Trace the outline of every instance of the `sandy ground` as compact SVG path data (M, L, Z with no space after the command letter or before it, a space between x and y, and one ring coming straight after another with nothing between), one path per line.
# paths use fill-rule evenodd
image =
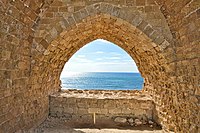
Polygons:
M112 129L76 129L85 133L162 133L162 131L158 130L149 131L147 130L126 130Z
M163 133L163 131L157 128L152 128L148 126L138 127L102 127L97 125L93 126L89 125L79 126L73 127L74 123L64 121L57 119L47 119L46 121L39 126L33 130L27 133Z
M47 128L49 129L44 129L40 132L43 133L163 133L162 130L151 130L153 131L145 130L129 130L121 129L123 130L119 129L78 129L62 128Z

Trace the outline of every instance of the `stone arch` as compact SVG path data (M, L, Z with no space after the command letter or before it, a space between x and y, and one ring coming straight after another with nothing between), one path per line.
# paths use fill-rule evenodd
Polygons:
M147 52L151 49L154 49L156 54L156 52L162 52L168 45L169 47L169 42L165 40L163 36L162 35L157 37L154 35L158 35L158 32L152 29L150 33L147 34L147 32L145 32L146 27L150 27L148 23L147 23L143 20L136 20L138 24L138 26L137 27L133 26L125 20L123 20L114 16L109 15L105 14L98 14L95 16L91 16L90 15L89 20L85 19L83 19L83 22L92 21L90 22L94 21L91 19L97 19L98 17L101 18L97 21L104 21L103 23L107 23L103 20L105 19L113 21L110 23L115 23L119 29L120 26L124 26L123 28L124 28L125 32L128 28L124 25L128 25L131 27L135 30L133 34L137 35L137 36L141 35L146 37L145 39L149 38L147 37L149 36L154 39L149 39L147 43L151 44L148 46L144 46L142 50L142 52ZM101 38L115 43L129 53L134 60L136 60L136 64L140 63L139 62L137 58L139 58L133 55L131 49L136 51L137 48L134 48L134 46L124 46L123 43L126 43L127 45L127 41L130 40L131 37L130 36L123 40L124 42L118 38L119 39L115 39L111 37L108 37L99 33L96 31L98 35L92 35L85 40L81 40L76 46L72 46L74 49L70 52L70 56L69 57L73 55L77 50L86 44L96 39ZM39 45L41 51L40 52L45 55L48 55L50 52L51 51L48 45L48 42L53 45L55 46L57 45L61 49L65 47L61 45L63 44L55 41L51 42L52 41L47 39L53 39L52 35L53 36L58 39L55 40L62 40L65 33L67 34L71 29L69 29L69 31L65 31L59 34L59 31L57 31L57 27L53 27L49 34L48 33L40 43L35 45ZM73 32L73 29L84 28L80 26L79 23L72 23L78 25L68 25L72 27L73 27L72 30ZM65 23L64 20L59 23L60 28L64 26L62 24L66 23L66 20ZM139 44L144 43L143 40L137 40L136 38L135 42L136 40ZM148 25L142 27L140 24L141 23L145 23ZM142 28L144 31L139 30L138 27ZM101 22L97 22L100 26L102 25ZM103 31L103 27L102 29L98 32L102 32ZM96 38L91 37L93 36L96 36ZM69 18L73 18L71 15ZM59 36L54 36L56 34ZM92 34L90 33L85 33L88 34ZM138 19L138 17L134 19ZM127 32L131 32L130 30ZM45 51L45 47L47 48ZM48 37L51 36L52 38ZM67 38L70 39L71 37ZM75 40L78 39L77 37ZM95 23L95 22L96 21L92 22ZM61 35L61 36L58 35L62 34ZM66 59L65 63L67 61ZM117 30L116 33L118 32ZM125 36L120 36L123 37ZM127 48L130 47L132 48ZM70 58L65 58L68 59Z
M28 0L24 1L15 0L9 1L3 0L5 1L0 1L0 15L2 19L0 20L1 34L1 44L1 52L0 61L2 64L0 69L1 93L0 103L3 105L0 109L1 115L0 132L13 132L34 126L39 120L43 119L47 116L48 108L48 95L50 92L42 86L44 90L41 89L42 78L35 76L35 79L31 77L40 69L36 67L41 65L33 65L39 63L35 61L36 56L44 58L43 52L46 50L40 45L35 45L35 42L40 43L41 41L41 36L46 36L47 34L41 30L48 31L48 25L44 24L46 21L52 23L51 19L45 21L43 14L49 17L53 14L48 14L48 10L56 9L53 13L58 14L56 20L60 21L58 11L67 9L63 8L56 8L64 3L65 7L71 6L69 12L72 13L87 5L90 5L97 2L94 0L81 0L85 4L80 5L80 1L48 0L32 1ZM171 0L119 0L107 2L126 8L130 7L132 11L136 8L142 11L152 9L152 7L156 6L164 16L166 23L169 26L173 41L162 53L168 61L167 72L173 82L170 86L162 88L162 91L149 89L148 92L155 96L155 101L160 109L158 109L161 116L163 116L165 125L168 129L171 127L177 132L192 132L196 133L200 130L199 125L200 121L199 116L199 97L200 93L199 84L200 65L199 52L199 24L200 4L198 0L181 0L177 1ZM70 10L72 6L75 10ZM38 105L38 99L41 100ZM12 112L8 112L7 110L12 110ZM173 49L171 44L174 43ZM155 21L151 23L149 24L154 24Z
M123 48L135 60L139 70L145 79L145 85L144 92L147 91L152 95L157 105L158 110L164 114L159 115L161 120L162 124L167 125L162 119L169 117L160 102L163 98L159 96L162 91L172 89L173 79L169 79L170 75L173 71L173 65L169 67L169 63L173 60L174 51L170 42L158 31L141 17L138 11L132 14L114 5L103 3L97 3L89 6L74 13L66 18L63 17L56 25L48 26L48 29L45 34L35 33L35 37L32 50L32 74L31 78L36 79L33 84L31 90L37 89L41 92L38 97L41 97L41 100L35 100L42 106L47 106L45 104L48 100L48 94L52 94L54 92L59 91L60 87L59 88L60 83L59 76L65 63L79 48L92 41L99 38L105 39L114 43ZM172 54L172 59L167 57ZM110 6L112 10L108 10ZM42 97L46 95L46 99Z
M39 25L36 30L37 31L34 36L35 37L34 42L39 48L37 48L44 51L48 46L47 45L53 40L63 31L75 26L80 22L87 18L88 17L94 16L98 14L103 14L112 16L123 20L129 23L137 28L142 32L146 34L149 38L151 38L154 43L159 47L164 50L164 49L174 42L170 39L161 32L152 26L148 21L143 18L141 13L137 10L132 11L124 9L124 8L109 3L99 2L101 3L96 3L85 7L85 8L79 10L69 15L64 15L62 16L51 25L52 24L49 24L51 21L43 25L42 23L42 28L40 29ZM169 29L169 27L165 23L167 29ZM39 46L37 45L43 44L43 46ZM41 21L43 20L42 18Z

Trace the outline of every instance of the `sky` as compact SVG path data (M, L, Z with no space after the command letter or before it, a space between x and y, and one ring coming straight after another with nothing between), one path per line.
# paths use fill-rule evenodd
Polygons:
M63 71L61 75L65 75L68 72L138 72L137 66L136 65L133 59L121 48L113 43L110 42L102 39L98 39L89 43L84 46L73 55L65 65L63 69Z

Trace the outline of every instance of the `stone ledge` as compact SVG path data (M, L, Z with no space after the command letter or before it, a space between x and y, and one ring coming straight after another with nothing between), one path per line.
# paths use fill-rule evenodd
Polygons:
M133 118L133 120L143 121L143 124L149 123L147 121L151 120L156 122L155 110L155 106L153 101L152 101L151 97L146 94L143 94L142 91L132 90L82 90L70 89L68 90L63 90L50 96L50 103L49 116L55 118L62 119L66 119L72 122L76 123L82 121L83 123L87 121L88 123L92 124L93 122L94 115L96 115L95 119L99 122L104 120L104 125L108 119L111 123L116 124L114 119L118 117L125 119ZM130 124L130 122L126 122L126 124ZM133 123L130 125L134 125Z
M50 96L53 97L68 97L81 98L87 98L104 99L130 99L147 100L152 100L150 96L146 94L142 93L142 91L136 90L84 90L72 89L69 89L65 90L61 90L61 92L56 93Z

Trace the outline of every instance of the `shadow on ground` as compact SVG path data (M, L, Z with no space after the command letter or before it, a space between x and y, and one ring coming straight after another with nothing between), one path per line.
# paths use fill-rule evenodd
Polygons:
M108 121L100 122L95 124L95 125L93 124L80 121L72 122L72 121L57 119L48 118L48 119L39 126L33 130L28 132L29 133L162 133L162 131L160 127L150 127L147 125L137 126L139 127L123 125L122 124L114 125Z

